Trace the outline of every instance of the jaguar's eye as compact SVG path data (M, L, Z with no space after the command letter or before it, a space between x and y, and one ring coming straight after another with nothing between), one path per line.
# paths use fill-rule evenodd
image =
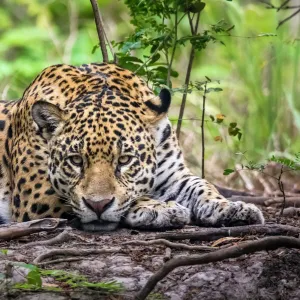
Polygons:
M132 156L126 155L122 155L124 156L120 156L118 161L119 165L126 165L130 163L132 159Z
M69 156L68 158L72 164L78 167L82 167L83 165L83 158L79 155L71 155L73 156Z

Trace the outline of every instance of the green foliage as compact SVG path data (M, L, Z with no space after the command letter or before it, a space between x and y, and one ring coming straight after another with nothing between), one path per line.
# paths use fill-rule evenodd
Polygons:
M230 174L235 172L235 170L233 169L225 169L223 173L223 175L230 175Z
M8 253L8 249L0 249L0 252L5 255L9 254Z
M278 164L282 167L280 176L281 178L281 174L290 171L300 171L300 152L294 155L294 159L290 159L282 157L280 157L272 155L270 159L269 159L264 163L257 163L246 159L245 153L237 153L237 155L240 155L244 157L247 162L246 164L242 164L241 166L242 168L238 170L232 169L225 169L223 173L223 175L229 175L237 171L246 170L255 170L260 172L264 172L264 171L270 162L274 162ZM264 173L267 175L269 174Z
M299 171L300 169L300 153L296 154L295 155L295 159L293 160L287 158L281 157L277 157L273 155L272 156L269 160L271 162L275 162L286 167L287 168L291 170Z
M121 291L123 288L121 284L115 281L105 282L95 282L97 283L90 282L86 276L82 275L75 274L61 270L44 270L34 265L22 263L14 263L14 265L24 267L30 270L26 277L27 281L26 283L18 284L20 283L14 285L14 288L18 289L33 290L47 289L54 290L60 290L60 288L52 287L42 287L42 277L52 277L57 281L63 283L73 289L78 288L91 288L100 290L106 293L110 293L117 292Z
M203 33L194 32L179 35L184 24L191 16L201 12L205 7L205 3L199 0L187 0L183 1L175 0L143 1L125 0L125 3L130 10L131 22L135 29L133 33L121 41L112 43L118 50L118 61L121 66L135 72L139 75L144 76L153 84L154 89L162 85L168 85L171 89L172 83L169 77L177 78L179 73L172 69L173 58L178 47L183 47L189 44L193 45L196 51L200 51L206 48L210 42L215 42L218 40L212 34L217 32L215 26L208 30L203 30ZM223 23L219 23L219 28L222 28ZM133 56L137 54L141 54L138 56Z

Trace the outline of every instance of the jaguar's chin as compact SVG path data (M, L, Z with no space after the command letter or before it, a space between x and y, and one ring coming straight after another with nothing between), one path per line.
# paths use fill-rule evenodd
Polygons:
M88 223L81 223L81 229L85 231L94 232L112 231L116 230L119 225L119 223L115 222L110 222L98 220L93 221Z

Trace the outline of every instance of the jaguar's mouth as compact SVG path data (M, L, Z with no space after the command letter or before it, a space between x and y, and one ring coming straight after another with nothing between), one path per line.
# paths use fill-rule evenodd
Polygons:
M96 232L103 232L112 231L116 230L119 224L120 223L115 222L111 222L100 220L94 220L94 221L87 223L81 223L81 229L85 230L83 231Z

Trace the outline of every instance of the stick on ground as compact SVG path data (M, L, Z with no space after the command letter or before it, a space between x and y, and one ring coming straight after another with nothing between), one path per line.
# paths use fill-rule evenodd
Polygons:
M136 296L135 300L144 300L150 293L153 290L157 283L170 273L173 270L178 267L183 266L198 265L225 260L225 259L238 257L243 255L265 250L274 250L282 247L291 248L295 248L300 249L300 240L296 238L281 236L277 237L269 237L254 241L241 243L227 248L215 251L210 253L199 255L182 256L178 256L170 260L163 265L157 272L153 274L145 285L142 289Z
M144 241L140 240L136 240L124 242L123 245L142 245L146 246L158 244L167 246L168 247L176 249L181 249L193 251L215 251L217 248L206 246L194 246L181 243L174 243L164 239L157 239L155 240Z
M264 225L258 225L240 226L234 227L212 228L199 228L194 232L178 232L164 233L160 233L155 236L156 239L178 240L191 239L189 240L208 241L213 241L223 237L239 237L241 236L258 234L263 235L282 235L299 236L300 232L300 228L287 225L273 224L268 224Z
M36 258L34 259L33 263L36 264L40 263L42 261L47 258L57 256L83 256L93 254L99 254L114 253L119 252L121 251L121 247L114 247L116 248L99 249L95 248L89 249L77 249L73 248L63 249L53 249L46 252L40 255Z
M38 246L43 246L47 245L48 246L60 243L67 242L72 236L69 232L71 228L67 229L65 229L65 230L54 237L50 239L41 241L36 241L32 242L22 245L22 248Z
M33 233L35 233L43 231L50 231L55 230L58 226L63 225L67 223L67 220L63 219L51 218L47 218L43 219L36 220L20 223L16 223L5 225L0 226L0 240L10 240L29 235Z

